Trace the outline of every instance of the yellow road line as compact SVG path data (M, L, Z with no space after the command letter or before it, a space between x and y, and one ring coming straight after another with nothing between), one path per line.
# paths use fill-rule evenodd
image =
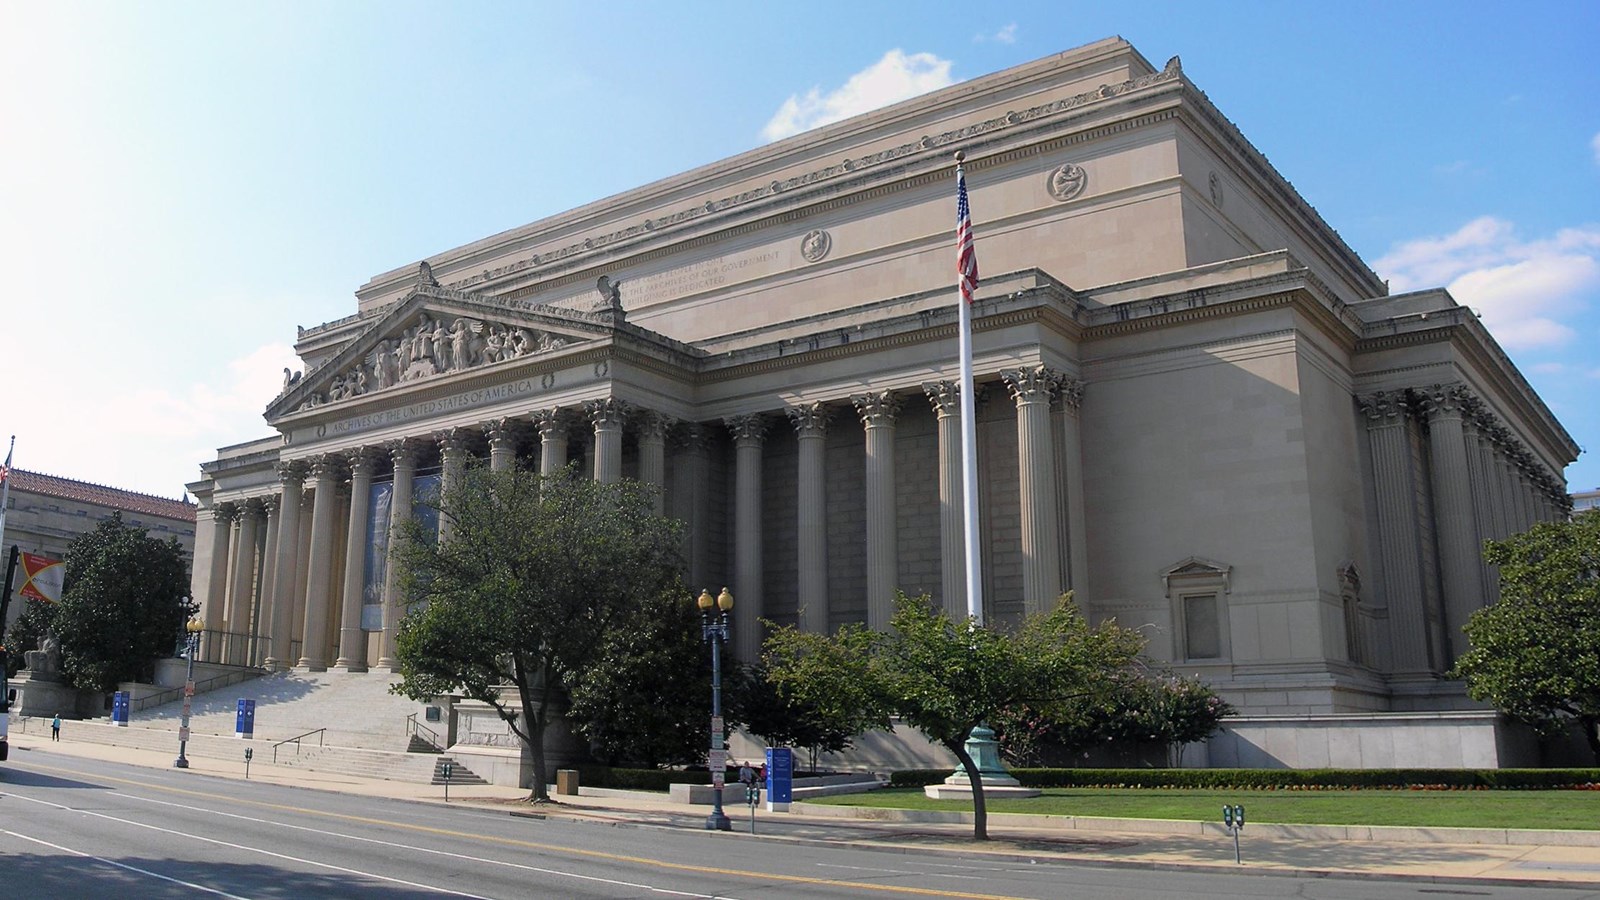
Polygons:
M921 896L956 898L963 900L1018 900L1008 895L985 894L770 873L679 863L665 860L478 834L430 826L396 822L368 817L300 808L288 805L249 800L208 792L160 785L109 775L92 775L76 770L29 762L26 767L83 778L95 779L197 798L203 798L252 807L406 830L435 835L613 862L628 863L672 871L729 876L752 880L774 880L787 883L836 887Z

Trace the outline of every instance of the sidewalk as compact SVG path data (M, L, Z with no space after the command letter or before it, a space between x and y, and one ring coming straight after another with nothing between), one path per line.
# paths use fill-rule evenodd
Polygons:
M791 813L757 812L757 834L748 835L748 807L733 803L727 807L735 826L731 838L858 845L907 853L950 853L1154 868L1206 868L1234 872L1412 878L1445 883L1556 884L1600 887L1600 832L1510 832L1488 829L1461 841L1464 829L1443 835L1409 828L1413 842L1397 843L1376 830L1250 824L1242 835L1243 866L1234 864L1232 839L1195 824L1141 820L1052 820L1042 816L989 815L990 842L979 844L970 839L971 825L950 814L858 809L797 803ZM585 789L580 796L561 796L558 803L533 806L519 803L528 790L488 785L451 787L449 802L541 817L598 820L616 824L703 829L708 807L676 803L656 793ZM366 796L443 804L443 787L370 779L255 763L250 767L250 780ZM171 770L175 754L71 741L52 743L47 735L13 734L12 760L45 764L53 753ZM191 772L226 778L244 778L244 761L190 758ZM1330 837L1340 832L1375 832L1356 840ZM762 834L781 823L786 834Z

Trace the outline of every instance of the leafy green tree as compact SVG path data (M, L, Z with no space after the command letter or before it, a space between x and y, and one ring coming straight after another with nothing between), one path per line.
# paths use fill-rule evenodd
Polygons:
M7 678L15 677L25 663L24 652L37 648L41 638L52 631L57 605L28 598L23 611L5 635L5 647L7 651Z
M974 839L987 840L986 806L980 773L964 744L971 731L1008 707L1027 704L1043 709L1098 690L1108 677L1132 664L1143 643L1138 634L1109 622L1092 628L1067 596L1050 612L1029 617L1014 632L982 627L970 620L955 621L924 597L913 599L897 592L896 611L886 632L872 632L861 626L847 626L832 636L803 633L793 628L778 629L767 641L763 659L781 690L805 702L856 708L865 719L885 728L891 716L900 718L957 756L973 787Z
M576 731L589 741L593 751L611 765L634 765L654 768L703 760L708 740L709 699L711 694L709 654L701 639L698 614L691 595L686 592L645 598L641 611L629 627L609 632L597 658L571 685L569 717Z
M1484 558L1499 569L1500 600L1474 613L1464 628L1472 648L1457 661L1452 675L1466 679L1469 695L1548 734L1559 732L1575 721L1583 732L1596 761L1600 765L1600 627L1600 513L1584 513L1568 521L1539 523L1527 532L1487 543Z
M1015 765L1053 765L1091 746L1119 740L1172 745L1204 740L1217 730L1223 717L1233 714L1234 709L1200 681L1137 665L1110 675L1099 690L1083 693L1064 702L1042 705L1022 704L1001 710L992 723L1007 759Z
M783 690L770 678L766 666L760 663L735 670L729 694L729 707L750 732L765 739L771 745L805 748L809 755L809 769L816 772L818 755L825 752L837 753L849 748L855 735L874 727L877 723L865 719L860 710L847 708L840 704L821 705L801 699Z
M124 523L117 513L74 541L65 555L65 580L62 598L54 614L53 628L61 644L63 674L78 689L112 691L120 681L152 681L155 660L172 655L187 619L196 611L187 598L189 580L183 550L175 538L162 541L150 537L141 529Z
M435 542L415 520L403 534L397 548L402 584L409 606L396 642L402 680L395 690L415 700L454 691L492 706L527 749L533 762L532 801L549 801L543 739L552 715L568 688L582 690L589 673L624 632L637 627L650 610L688 595L680 580L679 525L654 513L652 489L628 479L605 485L578 476L572 467L547 477L523 470L497 472L471 464L458 486L436 499L440 515L451 522L446 539Z

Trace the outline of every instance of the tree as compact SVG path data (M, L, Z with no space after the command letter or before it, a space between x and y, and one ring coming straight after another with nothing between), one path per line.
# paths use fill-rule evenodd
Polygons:
M95 529L78 537L66 552L64 593L54 615L53 628L61 644L63 674L78 689L113 691L120 681L152 681L155 660L172 655L188 618L196 611L187 598L188 580L183 550L176 540L158 541L136 527L122 523L120 512L100 522Z
M1102 689L1040 708L1028 703L1003 709L991 723L1008 761L1018 765L1050 765L1094 745L1116 740L1174 745L1207 739L1234 709L1202 682L1138 664L1109 676Z
M1537 523L1530 531L1486 544L1484 559L1499 569L1500 601L1475 612L1464 627L1472 648L1457 661L1452 676L1465 678L1469 695L1547 734L1559 732L1575 719L1600 765L1600 514L1586 513L1567 521Z
M703 760L707 744L711 683L707 651L702 641L696 607L690 594L685 592L644 599L644 606L630 627L610 631L597 658L570 687L569 719L595 752L611 765L640 765L652 768Z
M1044 709L1099 690L1111 675L1130 665L1143 644L1138 634L1109 622L1092 628L1066 596L1048 613L1028 617L1014 632L978 626L973 620L955 621L924 597L913 599L897 592L896 609L887 632L872 632L861 626L846 626L833 636L803 633L791 627L776 630L766 644L763 659L781 690L805 702L853 707L880 727L886 727L891 716L902 719L957 756L973 787L974 839L987 840L986 806L980 773L964 744L971 731L1008 707L1027 704Z
M543 738L555 705L567 688L581 689L591 669L623 630L637 628L652 605L688 594L680 582L679 525L654 513L652 490L628 479L605 485L579 476L572 467L547 477L519 469L499 473L471 464L457 485L435 500L441 516L450 523L445 540L435 542L415 520L403 533L397 549L402 585L409 607L396 642L402 680L395 690L416 700L456 690L493 707L530 753L533 763L532 801L549 801Z
M849 748L855 735L874 727L876 723L864 719L860 710L847 708L840 704L821 705L803 700L780 688L770 677L766 665L758 664L737 669L731 681L728 706L750 732L763 738L771 745L806 748L809 755L809 770L816 772L818 755L825 752L837 753Z

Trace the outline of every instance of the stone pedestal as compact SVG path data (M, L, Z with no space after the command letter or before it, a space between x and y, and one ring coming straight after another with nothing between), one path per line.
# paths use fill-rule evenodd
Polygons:
M14 709L18 715L48 718L58 714L68 717L78 717L79 691L55 674L41 675L25 670L10 684L18 692Z
M1019 781L1007 773L999 760L998 747L993 731L982 725L973 730L965 744L966 750L978 767L980 779L986 797L1026 798L1040 796L1041 790L1021 786ZM959 769L941 784L924 786L925 795L934 799L971 799L973 790L971 782L964 769Z

